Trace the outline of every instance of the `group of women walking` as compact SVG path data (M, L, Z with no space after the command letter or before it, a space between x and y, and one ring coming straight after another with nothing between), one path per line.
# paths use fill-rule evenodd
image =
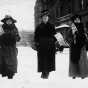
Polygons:
M49 15L47 11L44 11L42 15L41 13L41 17L42 19L41 24L38 25L35 30L35 38L34 36L35 41L35 45L37 50L38 62L38 72L42 72L41 77L42 78L47 79L49 77L49 73L52 71L55 71L55 58L56 48L57 40L55 36L56 32L55 27L54 25L49 23L48 18L49 20L49 18L48 14ZM69 76L75 79L77 77L79 77L84 78L88 76L88 63L86 47L88 43L86 42L88 41L87 38L86 33L84 29L83 23L81 21L81 16L77 15L73 16L70 20L70 35L69 33L70 37L70 42L69 47L70 45L69 56ZM58 44L60 49L58 50L63 50L59 44Z

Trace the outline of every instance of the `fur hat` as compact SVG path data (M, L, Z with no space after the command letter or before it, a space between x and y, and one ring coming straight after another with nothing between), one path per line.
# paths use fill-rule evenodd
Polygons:
M18 22L9 15L5 15L5 18L4 18L0 21L4 23L8 20L11 19L13 23L14 23Z
M77 15L72 16L71 19L74 23L74 21L77 17L78 18L81 20L81 16L76 14Z

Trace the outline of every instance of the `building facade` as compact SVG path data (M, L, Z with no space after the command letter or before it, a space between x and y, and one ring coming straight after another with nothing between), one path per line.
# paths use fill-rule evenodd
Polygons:
M50 20L49 21L54 24L57 25L58 25L58 18L63 17L65 16L65 20L67 18L68 14L73 14L81 11L81 15L83 10L85 13L85 10L87 14L88 12L84 9L87 9L88 7L88 0L36 0L35 7L34 6L35 14L34 13L35 21L35 27L39 24L41 23L41 19L40 14L41 16L41 11L45 9L49 9L48 10L50 14ZM86 18L84 17L83 17L84 19ZM85 14L84 12L83 14Z
M88 32L88 0L36 0L35 6L34 11L35 9L34 13L35 11L34 17L35 15L35 29L37 25L41 23L41 11L47 9L48 9L50 18L49 21L55 25L56 26L57 26L64 22L68 22L68 21L70 18L71 17L76 14L78 14L82 16L82 21L84 24L84 26ZM67 36L67 32L66 30L62 30L59 32L61 32L64 38L65 41Z

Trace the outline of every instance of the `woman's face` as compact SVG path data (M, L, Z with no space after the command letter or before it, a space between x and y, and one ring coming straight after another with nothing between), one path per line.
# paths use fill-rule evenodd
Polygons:
M48 22L49 17L46 15L45 14L42 18L43 22L46 23Z
M80 18L77 18L73 21L76 23L80 23Z
M11 23L12 25L12 20L10 19L9 18L6 22L6 24L10 25Z

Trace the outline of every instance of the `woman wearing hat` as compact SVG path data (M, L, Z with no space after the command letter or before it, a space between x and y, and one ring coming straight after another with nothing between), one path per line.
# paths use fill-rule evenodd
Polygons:
M17 53L16 42L20 40L20 39L19 35L18 30L15 25L14 23L16 23L16 19L15 21L11 16L7 15L6 15L4 19L1 20L2 23L3 21L2 30L3 28L3 33L4 34L0 35L0 47L1 45L0 52L0 74L2 74L2 77L6 76L10 79L13 78L14 75L17 71Z
M73 16L71 20L72 20L73 24L72 22L72 29L73 41L71 42L70 49L70 62L69 71L69 75L74 78L79 77L84 78L88 76L88 62L87 58L86 45L86 39L83 23L81 21L81 16L77 15L76 15L74 16Z
M35 38L34 36L36 46L37 48L38 62L38 72L42 72L41 77L42 78L47 79L49 75L49 74L51 71L55 71L55 46L56 38L54 36L56 33L54 25L53 25L48 22L49 16L48 18L48 13L45 11L44 10L41 17L42 19L41 25L40 23L35 30Z

